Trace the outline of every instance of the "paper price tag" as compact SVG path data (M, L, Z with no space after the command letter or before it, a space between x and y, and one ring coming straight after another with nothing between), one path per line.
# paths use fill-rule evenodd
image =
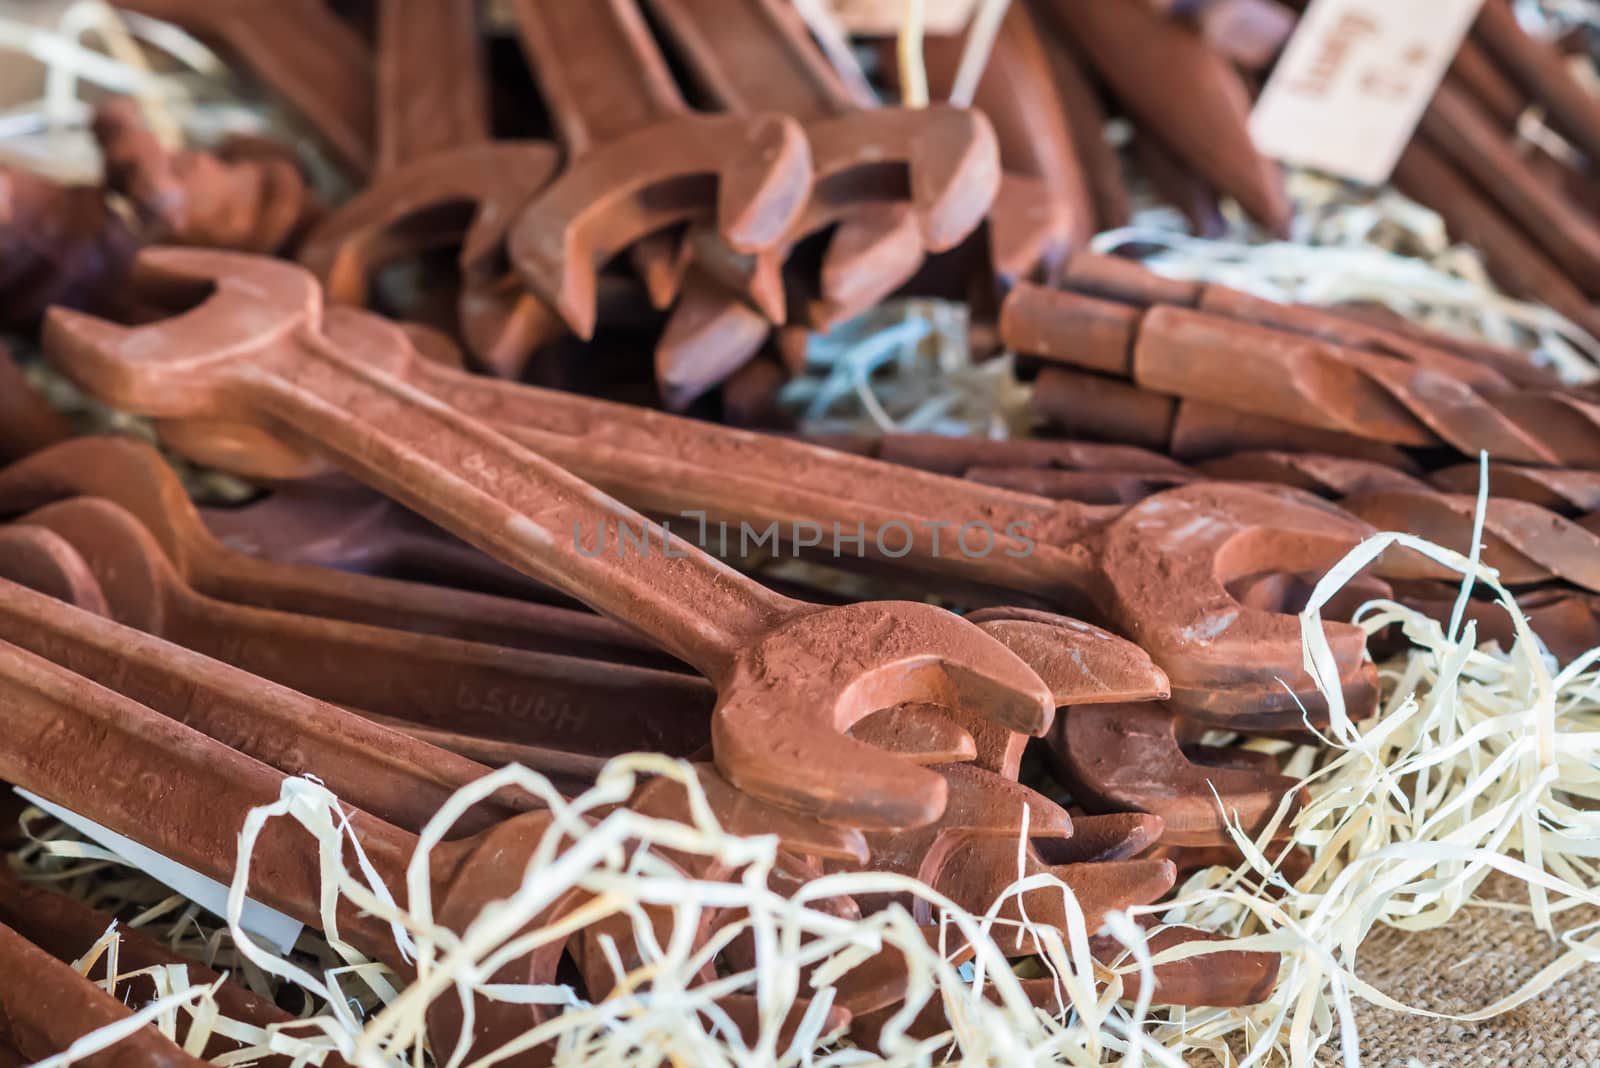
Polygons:
M221 918L226 918L228 887L68 809L17 787L16 793L75 829L124 861ZM245 930L265 940L284 955L293 947L304 927L301 923L274 909L247 898L242 911L241 924Z
M1482 0L1313 0L1285 49L1251 117L1250 131L1261 152L1287 162L1311 167L1375 186L1387 181L1477 13Z
M900 32L908 10L907 0L831 0L831 5L838 20L849 33L870 36L890 36ZM929 35L940 36L960 33L971 19L978 0L924 0L925 29Z

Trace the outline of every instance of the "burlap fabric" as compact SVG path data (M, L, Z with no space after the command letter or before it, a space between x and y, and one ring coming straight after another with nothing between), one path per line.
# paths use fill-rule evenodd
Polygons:
M1469 1023L1412 1015L1356 1004L1363 1068L1600 1068L1600 966L1590 965L1575 972L1533 1001L1491 1020ZM1524 914L1487 907L1467 909L1441 930L1413 933L1384 928L1374 931L1360 952L1358 974L1396 1000L1436 1012L1469 1013L1510 994L1562 953L1563 947L1548 934L1540 932ZM1526 901L1525 890L1512 879L1497 877L1485 885L1482 896L1496 901ZM1600 920L1600 910L1582 909L1557 918L1558 932ZM1318 1058L1319 1065L1336 1066L1350 1063L1335 1039ZM1195 1065L1216 1065L1211 1057L1195 1057Z

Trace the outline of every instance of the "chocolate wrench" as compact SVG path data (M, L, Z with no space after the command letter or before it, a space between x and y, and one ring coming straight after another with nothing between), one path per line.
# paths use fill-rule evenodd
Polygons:
M1091 506L1048 500L785 440L614 404L438 371L412 362L410 379L441 401L488 421L518 441L647 510L666 513L687 506L705 510L709 521L787 524L806 520L822 531L910 527L884 561L1053 600L1075 616L1086 611L1146 648L1172 681L1174 702L1194 717L1241 728L1299 724L1300 710L1289 690L1315 705L1321 698L1303 668L1299 619L1240 604L1226 584L1249 571L1311 572L1332 564L1370 531L1365 524L1310 496L1290 491L1199 483L1169 489L1129 506ZM1346 625L1327 624L1342 676L1354 694L1370 690L1360 630ZM961 522L988 527L987 553L966 553L955 543Z
M924 247L940 252L955 246L981 222L993 200L999 181L999 158L992 129L980 112L944 105L920 109L874 107L854 93L832 69L793 10L775 0L648 0L648 6L700 81L722 108L741 113L781 112L802 123L810 144L815 178L811 198L784 240L782 252L741 257L701 228L695 244L713 274L780 322L784 311L780 266L788 247L835 224L866 226L882 241L904 244L898 224L878 232L874 223L890 205L907 208ZM873 244L838 243L824 257L823 275L850 280L860 274L838 254L869 261L882 261ZM896 288L920 263L920 249L898 279L878 283L881 290ZM823 286L823 299L838 302L850 294ZM871 219L846 223L867 207L877 208Z
M819 530L911 526L905 551L885 560L997 588L1051 598L1075 615L1089 608L1107 624L1146 647L1173 681L1174 702L1196 718L1240 728L1297 726L1301 715L1290 689L1314 707L1322 698L1303 669L1299 619L1239 603L1227 586L1235 577L1275 568L1298 574L1328 567L1371 530L1365 524L1311 496L1284 490L1198 484L1177 487L1126 507L1096 507L1043 499L794 442L573 395L465 376L412 359L395 371L440 401L488 423L535 451L647 510L669 514L685 507L704 509L710 522L811 523ZM1365 641L1357 627L1326 625L1351 698L1371 699L1373 682L1361 656ZM952 519L987 525L994 537L983 556L959 551ZM1001 533L1010 526L1022 529L1027 541Z
M516 212L561 169L558 148L542 141L491 141L474 0L386 0L380 9L378 69L379 159L371 184L318 225L300 249L299 259L325 282L330 300L365 306L371 279L383 264L457 235L454 213L469 209L460 238L461 293L458 299L458 324L476 358L496 373L513 377L535 347L563 331L553 312L518 286L505 284L505 235Z
M712 726L717 765L735 785L770 801L862 827L914 826L936 818L944 803L943 779L842 735L854 722L881 708L912 701L973 706L1013 729L1035 734L1047 729L1054 710L1049 692L1023 662L975 626L930 605L904 602L820 608L771 593L548 462L378 367L358 363L319 335L320 293L309 275L293 265L254 257L171 249L146 252L141 265L158 280L215 286L202 305L173 318L133 328L56 308L46 326L47 348L84 387L114 406L164 417L230 416L270 426L302 444L318 446L385 492L513 566L637 627L714 681L719 695ZM586 555L572 533L603 524L638 531L647 548L628 560ZM395 351L391 371L403 371L410 350Z
M810 188L810 150L796 122L781 115L694 114L688 110L634 0L518 0L513 5L521 40L568 152L564 171L523 210L513 226L508 245L512 263L533 291L542 296L583 339L594 331L596 271L603 263L638 240L684 222L715 216L722 236L737 250L751 253L778 244L803 207Z

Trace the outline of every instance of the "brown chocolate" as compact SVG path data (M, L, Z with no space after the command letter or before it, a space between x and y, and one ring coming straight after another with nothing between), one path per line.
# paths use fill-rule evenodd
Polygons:
M993 129L979 112L955 108L878 108L860 99L832 69L794 10L775 0L648 0L648 6L684 57L692 75L722 109L738 114L783 113L802 123L810 146L814 181L808 203L775 249L763 254L741 254L704 222L695 226L691 241L707 270L748 303L779 323L786 317L781 264L795 244L837 226L823 254L818 301L809 318L817 326L858 312L910 279L922 262L923 250L948 250L968 235L989 211L1000 178ZM682 394L680 365L708 358L702 351L665 343L657 349L658 377L672 394ZM710 357L730 364L745 345L719 350ZM694 392L702 392L717 381L696 375ZM886 216L888 207L908 209Z
M915 700L982 704L995 719L1031 734L1046 729L1054 709L1042 682L1020 660L974 626L930 605L906 602L822 608L777 595L685 544L547 460L320 337L320 293L309 274L287 263L220 253L166 250L146 253L142 266L173 281L214 283L206 302L172 319L130 329L75 313L56 313L47 326L47 348L87 389L126 409L164 417L226 417L276 426L335 455L354 472L502 560L640 629L713 680L721 695L712 723L717 765L741 789L833 819L880 827L926 824L942 809L943 780L843 735L853 723L879 708ZM625 559L582 549L584 526L599 540L608 527L636 531L643 544ZM412 349L395 345L388 366L406 374ZM140 337L162 339L157 360L141 356Z
M0 461L8 462L37 452L66 439L72 432L65 417L54 409L26 378L4 344L0 342Z
M1286 235L1292 210L1278 166L1257 152L1246 128L1251 99L1243 79L1207 41L1189 27L1167 19L1143 3L1103 3L1096 0L1053 0L1044 6L1055 17L1144 132L1157 137L1170 152L1220 192L1237 200L1249 215L1275 234Z
M65 1052L75 1041L100 1028L123 1023L132 1011L96 984L30 942L11 927L0 925L0 1036L30 1064ZM81 1063L99 1068L200 1068L207 1063L189 1055L150 1025L138 1028L103 1052L83 1059Z
M708 743L714 693L706 683L685 675L524 651L229 604L198 595L178 578L157 544L132 516L109 502L80 497L44 507L21 521L56 532L74 546L94 570L114 619L328 702L370 711L393 719L572 752L609 756L642 749L686 757Z
M1485 0L1471 31L1471 40L1487 52L1526 93L1545 108L1556 129L1575 144L1591 159L1600 159L1600 108L1589 91L1572 77L1559 50L1535 38L1522 29L1508 0Z
M756 252L779 243L802 210L811 179L805 133L793 120L774 114L698 114L689 112L634 0L537 0L521 0L513 5L521 40L566 149L566 168L522 210L509 235L509 255L520 276L584 339L593 335L595 319L595 276L599 266L640 238L681 223L714 217L725 239L739 252Z
M213 518L227 532L221 540L204 524L174 473L151 447L129 437L85 437L71 440L0 472L0 514L13 516L77 495L110 499L137 517L181 578L203 595L234 603L521 649L660 667L676 664L635 633L592 614L526 601L264 559L229 546L265 549L264 534L283 535L296 550L316 549L305 543L323 537L322 550L371 542L383 528L361 524L331 529L285 523L293 517L280 510L260 513L261 525L225 525Z
M1155 703L1074 707L1058 719L1048 741L1075 799L1093 811L1143 811L1162 817L1164 845L1218 845L1228 841L1228 825L1235 821L1250 836L1260 832L1286 796L1304 801L1298 782L1271 770L1227 767L1197 763L1179 746L1173 713Z
M26 884L0 865L0 922L63 964L74 964L116 921L114 917L46 887ZM133 926L121 925L118 929L117 966L124 973L171 965L183 967L192 986L213 984L223 977L203 965L182 957ZM222 982L211 995L225 1017L258 1027L274 1027L293 1033L294 1016L235 982ZM136 1012L156 997L156 986L146 977L136 977L118 985L127 1007ZM238 1050L243 1043L214 1033L200 1055L210 1059ZM276 1068L289 1068L293 1058L282 1055L262 1058L261 1063ZM182 1043L188 1033L189 1016L179 1012L175 1038ZM104 959L85 975L92 983L102 983L107 965ZM325 1062L327 1068L343 1068L345 1061L331 1052Z
M1065 255L1085 242L1095 229L1095 210L1066 103L1056 94L1050 61L1034 19L1024 4L1016 3L1006 9L971 103L993 121L999 146L1000 164L1006 173L1032 180L1027 183L1013 183L990 209L989 230L991 257L1002 284L1056 270ZM947 99L967 43L964 37L945 37L926 40L923 51L932 95ZM1028 196L1035 187L1043 198Z

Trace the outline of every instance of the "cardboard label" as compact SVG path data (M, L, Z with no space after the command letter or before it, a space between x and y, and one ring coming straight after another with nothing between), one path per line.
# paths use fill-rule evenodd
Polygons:
M1377 186L1387 181L1477 13L1482 0L1313 0L1285 49L1251 117L1250 132L1261 151L1275 158Z
M868 36L891 36L899 33L908 12L908 0L829 0L835 15L849 33ZM977 0L923 0L926 34L937 36L958 34L967 26L977 5Z
M221 918L226 919L228 887L64 807L17 787L15 792L120 858L129 866L143 872ZM241 917L241 927L267 942L283 954L287 954L299 937L304 925L291 917L246 897Z

